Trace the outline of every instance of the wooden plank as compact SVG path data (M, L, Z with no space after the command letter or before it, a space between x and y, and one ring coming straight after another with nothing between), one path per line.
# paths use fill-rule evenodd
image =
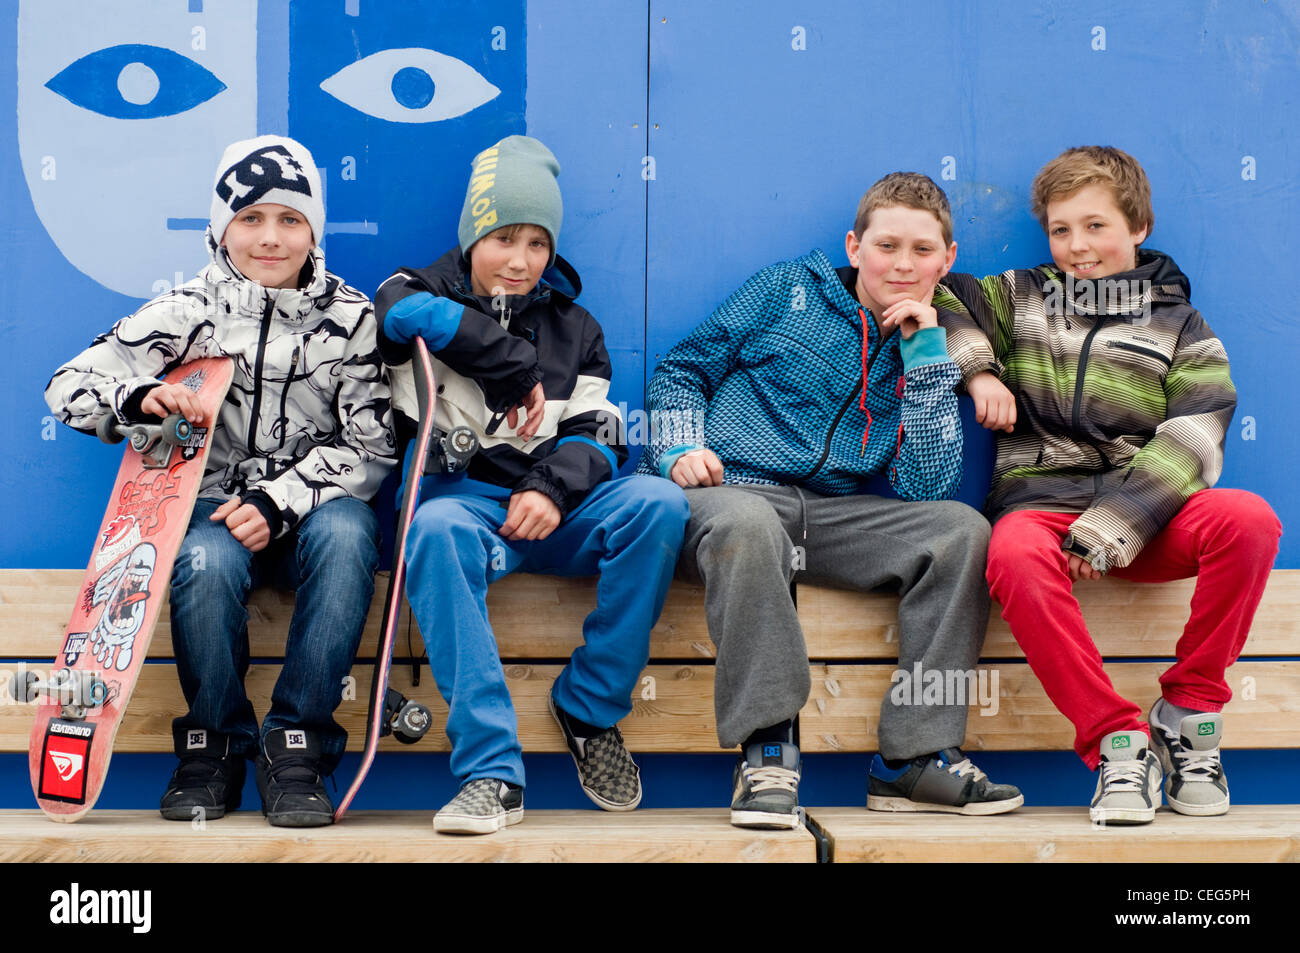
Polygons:
M983 685L992 715L982 715L979 703L971 706L964 747L970 750L1072 750L1074 727L1057 711L1026 663L1009 662L981 666L975 692ZM881 702L891 689L892 665L813 664L812 693L800 717L802 751L876 751L878 743L877 729ZM1300 661L1271 662L1242 660L1228 669L1227 678L1235 697L1224 709L1226 748L1300 748ZM1163 662L1111 662L1104 667L1117 690L1147 712L1159 693L1158 677L1169 665ZM996 687L996 704L992 703L992 690Z
M515 574L489 588L488 611L504 658L566 659L581 642L582 622L594 606L597 579ZM62 642L83 574L76 570L0 570L0 632L5 633L0 656L50 660ZM703 613L703 588L675 582L651 639L652 657L663 659L710 659L715 656ZM252 657L281 657L294 605L292 592L263 588L255 591L248 602L250 650ZM375 591L357 657L373 658L378 640L389 573L378 573ZM173 658L168 600L164 601L150 648L149 658ZM422 638L404 604L395 652L399 657L409 655L408 642L417 656L424 653Z
M339 825L310 829L271 828L258 811L241 811L195 829L189 823L163 821L155 811L94 811L74 825L51 823L37 811L0 811L0 862L154 862L185 863L293 861L298 862L759 862L814 863L816 842L807 830L763 831L731 827L728 810L642 810L618 815L594 810L526 811L524 822L489 836L438 835L432 831L432 812L353 812Z
M646 668L634 699L633 711L620 725L630 750L641 752L718 752L713 707L714 669L709 665L652 665ZM1070 750L1073 740L1072 726L1058 713L1025 663L1011 662L985 667L973 697L965 746L971 750ZM876 751L880 703L891 687L892 665L813 664L812 693L801 715L801 741L804 752ZM1236 697L1225 709L1227 748L1300 747L1300 662L1240 661L1228 671ZM146 665L118 734L116 751L171 751L170 719L185 709L173 666L162 664ZM546 706L547 693L561 666L509 664L504 668L519 720L521 743L527 752L560 752L567 750ZM412 687L410 665L395 667L391 683L409 697L429 705L435 720L429 734L415 746L402 746L389 737L380 744L384 751L449 751L443 728L447 711L425 666L419 687ZM1156 696L1164 662L1114 662L1106 668L1119 691L1147 709ZM361 750L371 667L363 664L354 668L355 685L336 714L349 735L349 750ZM0 751L25 751L34 707L0 703ZM256 712L264 715L280 666L265 664L251 667L247 685ZM995 715L981 716L979 686L983 684L988 702ZM0 672L0 702L7 698L8 670Z
M504 658L565 659L580 642L582 621L594 605L596 580L515 574L489 588L488 608ZM1194 579L1153 586L1111 579L1077 587L1085 617L1105 657L1170 656L1185 623ZM810 657L815 660L882 659L897 657L897 597L884 594L862 594L801 585L797 595ZM0 570L0 630L6 633L0 655L48 660L60 645L82 575L78 570ZM1300 570L1273 571L1244 652L1248 656L1300 655ZM702 588L678 582L673 585L651 640L651 658L681 660L714 658L715 651L707 632ZM250 644L253 657L280 657L294 604L292 593L261 588L250 599ZM1023 658L995 604L983 652L986 658ZM358 656L372 657L377 640L388 573L380 573ZM173 657L166 604L150 649L150 658ZM406 655L408 610L404 610L397 654ZM410 625L410 643L418 654L424 649L417 627Z
M1156 585L1134 583L1114 577L1091 583L1079 583L1074 590L1093 638L1104 657L1171 657L1187 620L1194 578ZM805 633L810 659L897 658L897 598L889 595L856 593L806 585L798 587L798 611ZM1248 656L1300 655L1300 570L1274 570L1271 575L1243 653ZM1023 658L1023 653L1000 614L1000 606L994 603L982 656L986 658Z
M1141 862L1172 863L1300 861L1300 806L1235 805L1227 815L1216 817L1185 817L1162 807L1153 823L1140 826L1092 826L1086 805L1075 807L1025 807L1008 814L984 818L961 817L941 814L887 814L862 808L807 808L810 821L817 824L832 840L832 858L835 863L874 862Z

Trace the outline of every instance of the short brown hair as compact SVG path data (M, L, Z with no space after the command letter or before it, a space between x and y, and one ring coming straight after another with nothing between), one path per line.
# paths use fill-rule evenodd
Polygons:
M1154 225L1150 185L1146 173L1136 159L1117 148L1106 146L1085 146L1068 149L1040 169L1031 186L1032 211L1042 227L1046 228L1048 203L1069 196L1092 184L1104 185L1111 190L1116 204L1126 219L1130 231L1135 232L1146 226L1149 234Z
M870 214L874 210L887 207L900 206L931 212L940 223L945 248L952 243L953 237L953 224L949 204L945 193L934 181L924 174L912 172L894 172L883 177L873 184L860 200L854 224L854 234L860 240L868 225Z

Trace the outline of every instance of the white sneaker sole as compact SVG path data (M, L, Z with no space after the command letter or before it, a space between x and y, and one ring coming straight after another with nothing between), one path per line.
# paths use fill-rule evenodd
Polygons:
M793 814L769 812L732 810L730 816L730 825L745 828L770 829L797 829L801 823L800 811Z
M433 824L436 833L457 834L490 834L523 821L524 809L520 807L501 814L488 817L469 815L452 814L442 811L435 814Z
M1166 802L1172 810L1180 814L1191 816L1219 816L1229 812L1230 804L1229 799L1225 798L1220 802L1215 802L1208 804L1196 804L1178 801L1166 794Z
M917 802L902 797L868 796L867 809L875 811L886 812L945 813L969 816L989 816L1011 811L1023 805L1024 801L1023 794L1011 799L992 802L973 802L966 805L945 805Z

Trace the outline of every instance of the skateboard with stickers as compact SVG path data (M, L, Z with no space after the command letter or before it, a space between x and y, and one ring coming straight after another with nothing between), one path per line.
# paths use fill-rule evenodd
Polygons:
M426 733L433 721L427 706L409 700L388 685L392 658L404 592L406 536L418 505L421 478L427 473L454 472L464 468L478 448L477 438L469 428L459 427L444 435L435 427L436 390L431 358L425 342L417 336L413 341L412 363L419 417L419 424L409 457L403 483L403 495L398 508L393 567L390 577L369 699L366 740L360 768L334 813L336 823L345 815L373 764L380 739L390 733L403 744L413 744Z
M177 367L163 380L192 389L201 403L210 427L197 427L176 413L158 423L122 425L111 415L98 426L98 436L107 443L129 441L60 650L46 674L20 666L11 681L10 691L18 702L37 705L29 749L30 776L39 807L54 821L74 822L92 809L103 787L115 739L144 661L177 555L197 497L211 445L210 434L233 376L233 362L227 358L206 358Z

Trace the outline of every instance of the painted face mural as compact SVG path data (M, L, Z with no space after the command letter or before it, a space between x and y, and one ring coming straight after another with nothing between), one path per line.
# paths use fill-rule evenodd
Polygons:
M21 0L17 28L17 130L23 170L35 210L51 239L70 264L109 289L143 299L158 294L180 273L187 279L207 262L202 240L211 201L212 175L223 148L232 141L270 132L292 136L312 150L325 185L327 262L352 284L370 291L398 264L429 261L453 242L470 157L490 143L524 129L524 0L480 10L458 3L375 0L101 0Z

